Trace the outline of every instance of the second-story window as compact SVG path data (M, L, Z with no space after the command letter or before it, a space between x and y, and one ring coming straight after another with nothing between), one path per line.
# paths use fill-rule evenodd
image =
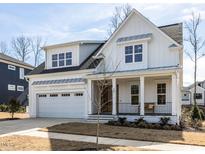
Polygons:
M143 57L142 53L143 51L143 47L141 43L140 45L128 46L125 47L125 63L141 62L142 62Z
M57 67L58 65L58 56L59 55L55 54L53 55L52 56L52 67Z
M64 66L65 60L65 58L64 53L60 53L59 56L59 66Z
M125 63L132 63L133 61L133 46L126 46L125 49Z
M66 65L72 65L72 52L67 52L66 55Z
M135 62L141 62L142 60L142 45L135 45L134 48L134 56Z

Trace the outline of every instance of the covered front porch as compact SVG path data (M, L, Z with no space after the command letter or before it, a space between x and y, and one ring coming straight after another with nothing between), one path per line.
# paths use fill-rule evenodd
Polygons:
M171 74L149 75L137 76L133 76L125 77L127 76L120 77L116 77L112 76L111 78L106 78L108 85L104 90L102 97L101 108L101 115L109 115L118 116L131 117L136 118L136 116L142 117L147 116L153 116L157 117L164 116L177 116L177 108L179 88L179 81L177 72ZM96 79L91 79L93 80L88 80L88 85L90 93L90 100L88 104L88 115L96 115L97 113L96 106L92 102L96 97L100 97L98 93L98 87L97 89L98 84Z

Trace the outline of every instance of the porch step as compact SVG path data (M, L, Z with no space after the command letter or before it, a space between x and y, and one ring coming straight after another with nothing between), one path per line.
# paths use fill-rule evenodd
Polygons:
M112 120L116 117L113 115L100 115L99 120L101 121L105 121ZM88 119L86 120L93 121L94 120L95 122L98 118L98 115L88 115Z

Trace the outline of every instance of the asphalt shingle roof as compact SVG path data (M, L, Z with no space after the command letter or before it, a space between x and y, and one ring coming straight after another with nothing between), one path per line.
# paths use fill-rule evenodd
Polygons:
M35 67L27 63L21 61L9 56L2 53L0 53L0 59L11 62L25 66L33 68Z

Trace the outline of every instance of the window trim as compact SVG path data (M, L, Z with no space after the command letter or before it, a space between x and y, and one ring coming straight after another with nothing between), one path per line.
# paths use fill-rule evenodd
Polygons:
M66 51L68 52L64 52L56 53L51 55L51 62L52 60L51 64L52 68L61 68L71 66L73 65L73 52L71 51ZM62 59L60 59L60 54L63 54L64 56L64 58ZM67 60L70 60L71 62L71 64L69 65L67 65ZM53 56L56 55L57 55L57 59L55 60L53 60ZM68 59L66 55L67 55L67 53L70 53L71 55ZM60 61L63 61L64 63L64 65L60 66ZM56 62L57 64L57 66L53 66L53 62Z
M24 68L19 68L19 78L23 80L24 80L25 72Z
M142 43L136 43L138 44L125 45L124 48L124 57L125 59L124 60L125 64L142 63L143 62L144 44ZM138 53L135 53L135 47L137 46L141 46L142 47L142 51ZM135 55L142 55L142 61L135 61ZM126 47L129 47L132 46L132 53L130 53L126 54ZM132 54L132 62L126 62L126 56L131 56Z
M52 68L57 68L59 66L58 61L58 54L53 54L51 56L52 64ZM57 62L57 66L53 66L53 63L54 61ZM55 60L53 60L53 56L57 55L55 56L57 56L57 59Z
M162 82L157 82L156 87L156 102L157 106L162 106L167 105L167 93L168 85L167 87L168 83L167 82L161 81ZM160 93L158 94L158 84L165 84L166 87L165 88L166 92L165 90L165 93ZM165 96L165 103L163 104L158 104L158 95L166 95Z
M130 101L132 106L139 106L140 104L140 93L139 89L140 91L139 84L134 84L134 83L130 85ZM138 86L138 94L132 94L132 86ZM132 104L132 96L138 96L138 104Z
M19 92L23 92L24 90L24 86L17 85L17 91ZM23 88L23 90L19 90L19 88Z
M9 91L16 91L16 85L10 84L8 84L8 92ZM14 86L14 89L13 90L9 88L10 86Z
M8 65L8 69L11 70L15 71L16 70L16 66L12 65Z

